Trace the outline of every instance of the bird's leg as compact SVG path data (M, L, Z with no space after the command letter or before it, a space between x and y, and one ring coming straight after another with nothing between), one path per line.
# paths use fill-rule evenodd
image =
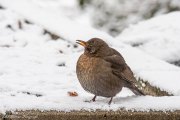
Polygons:
M112 101L113 97L111 97L110 101L107 103L110 105Z
M94 102L95 102L96 96L97 95L95 95L92 100Z
M97 96L96 95L92 98L94 99L89 100L85 100L85 102L95 102L95 100Z

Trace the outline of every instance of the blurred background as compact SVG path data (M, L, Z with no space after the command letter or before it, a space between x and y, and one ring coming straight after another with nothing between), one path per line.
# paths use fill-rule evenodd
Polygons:
M80 10L80 11L89 13L90 20L92 25L95 27L99 29L107 32L113 36L117 36L120 33L127 27L131 24L134 24L140 21L149 19L156 16L163 14L169 13L175 11L179 11L180 9L180 1L178 0L111 0L113 1L105 0L78 0L78 6Z
M65 16L66 15L70 18L78 21L82 23L87 25L91 25L96 28L104 31L108 33L113 36L117 36L119 34L126 28L131 24L134 24L140 21L146 20L156 16L169 13L175 11L179 11L180 9L180 1L178 0L110 0L70 0L66 1L58 0L32 0L40 6L49 9L53 10L56 12L65 12Z

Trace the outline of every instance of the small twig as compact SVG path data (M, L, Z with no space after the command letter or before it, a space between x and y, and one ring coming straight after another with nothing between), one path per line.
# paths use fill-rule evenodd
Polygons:
M22 23L19 19L18 21L18 28L21 29L22 29Z

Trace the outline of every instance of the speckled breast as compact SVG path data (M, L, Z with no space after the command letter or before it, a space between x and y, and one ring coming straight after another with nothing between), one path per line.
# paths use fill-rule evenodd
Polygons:
M122 84L120 84L120 82L119 78L115 77L112 73L110 68L111 68L109 63L99 58L93 57L89 57L83 54L84 55L81 55L77 63L76 71L78 79L81 85L85 90L98 96L102 96L107 97L115 96L122 88Z

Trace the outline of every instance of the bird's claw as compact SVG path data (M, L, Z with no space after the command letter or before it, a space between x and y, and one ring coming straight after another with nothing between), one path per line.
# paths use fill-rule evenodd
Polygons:
M86 100L83 102L90 102L88 103L92 102L95 102L96 96L97 95L95 95L92 100Z

